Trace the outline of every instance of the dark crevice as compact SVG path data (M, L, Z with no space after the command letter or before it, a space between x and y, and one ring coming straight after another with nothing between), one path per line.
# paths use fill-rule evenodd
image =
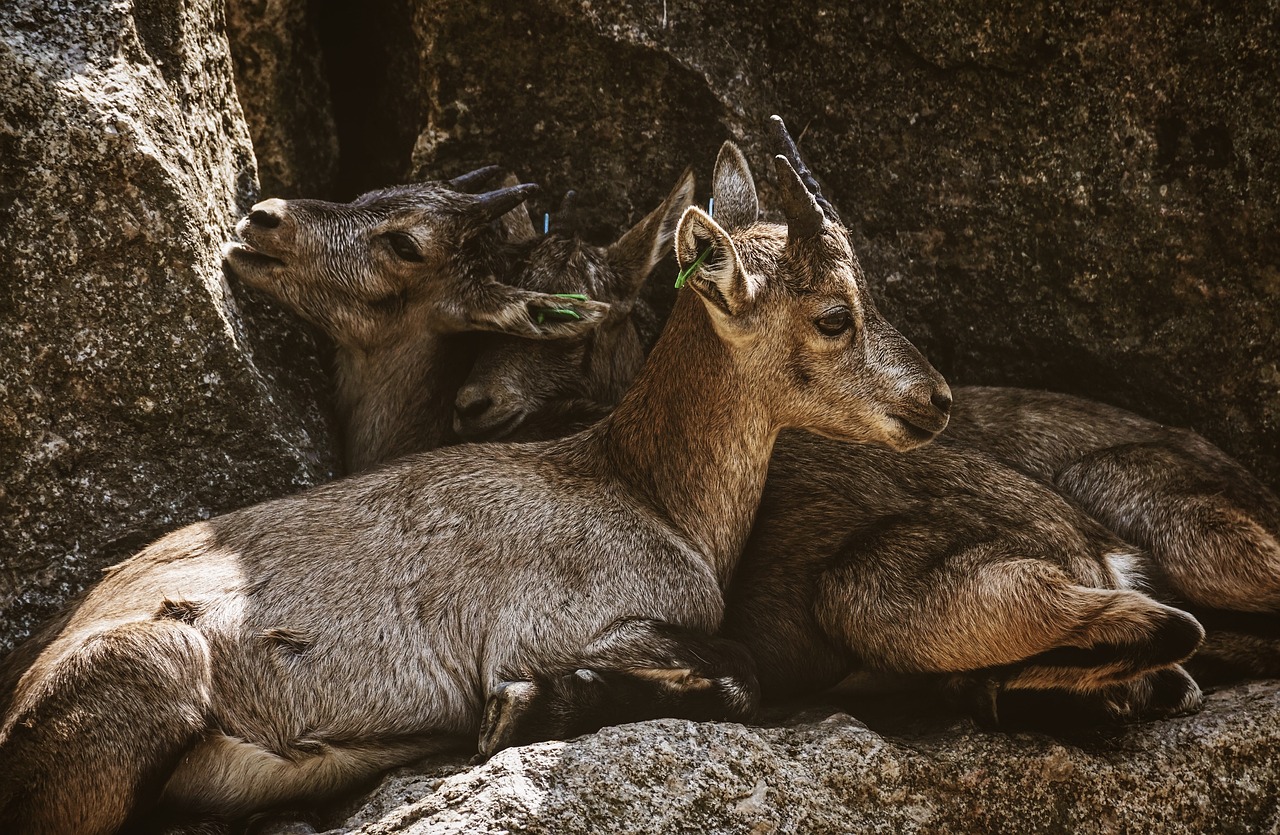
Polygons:
M415 102L413 95L421 69L412 23L412 8L406 0L377 0L360 4L325 0L310 0L309 10L317 26L321 45L323 70L330 89L339 150L333 199L348 200L370 189L404 181L409 173L411 152L427 111L427 102Z

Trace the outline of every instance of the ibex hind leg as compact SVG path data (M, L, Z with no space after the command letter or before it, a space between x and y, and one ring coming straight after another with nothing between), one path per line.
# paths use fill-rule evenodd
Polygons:
M656 620L638 618L619 620L601 633L578 657L543 671L526 671L521 680L504 682L488 697L478 749L484 757L508 747L550 739L562 739L595 731L604 726L664 717L740 721L752 718L759 704L759 692L754 661L741 644Z
M41 835L114 833L155 802L177 760L204 729L209 677L208 647L193 628L176 621L123 624L89 637L28 686L13 705L4 730L0 734L0 831Z
M992 724L1006 730L1035 730L1060 734L1072 734L1110 728L1129 723L1162 719L1193 712L1201 706L1203 697L1197 682L1180 665L1138 677L1131 681L1088 692L1061 690L1002 690L996 700Z
M823 574L815 604L816 619L830 639L874 668L907 672L952 674L981 672L1004 689L1096 689L1127 681L1181 662L1196 649L1204 633L1193 617L1136 591L1081 585L1065 569L1046 560L1017 555L1018 542L989 542L949 552L943 539L939 558L923 558L936 552L920 551L908 559L893 549L919 547L908 526L899 526L891 543L879 542L873 551L862 551Z
M1227 456L1201 439L1129 444L1097 451L1062 470L1055 478L1056 487L1079 502L1092 516L1150 555L1155 582L1167 586L1171 594L1192 604L1239 611L1280 613L1280 500Z
M1186 661L1200 645L1205 633L1197 620L1186 612L1160 603L1139 592L1078 586L1071 590L1078 622L1070 636L1059 645L1008 666L1002 675L1003 689L1059 689L1081 692L1104 690L1117 685L1126 685Z

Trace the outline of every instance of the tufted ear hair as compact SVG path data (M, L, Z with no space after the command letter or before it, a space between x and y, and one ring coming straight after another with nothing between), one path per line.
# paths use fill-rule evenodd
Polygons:
M615 274L616 286L610 288L614 302L621 302L624 308L629 308L639 293L646 279L668 251L683 212L692 203L695 183L692 170L687 168L662 204L647 215L606 250L606 257Z
M689 207L682 217L676 233L676 255L684 282L701 296L713 314L732 318L741 316L752 308L758 289L757 282L744 272L739 254L729 233L698 207Z
M744 155L734 143L726 141L718 154L714 170L712 188L714 200L714 216L723 228L730 230L743 228L755 223L759 215L759 203L754 179Z

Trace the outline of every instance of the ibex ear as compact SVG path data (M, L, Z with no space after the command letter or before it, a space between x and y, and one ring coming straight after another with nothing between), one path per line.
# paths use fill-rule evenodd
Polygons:
M581 338L597 327L610 313L610 305L605 302L590 300L580 294L551 294L521 289L497 283L484 287L484 300L473 300L467 305L466 324L467 329L498 332L522 337L556 339Z
M690 207L685 211L676 232L676 256L681 269L681 280L696 291L711 308L731 317L742 315L751 308L757 291L756 283L743 270L739 254L728 232L698 207Z
M669 249L682 214L693 202L695 183L692 169L686 169L673 189L660 206L647 215L606 250L606 258L616 275L616 286L610 288L614 300L629 306L638 294L644 282Z
M726 141L722 146L715 165L713 180L714 216L723 228L731 230L748 226L756 222L759 216L759 206L756 186L745 157L734 143Z
M532 240L538 236L525 203L522 203L499 217L497 221L502 235L507 241L516 242ZM508 173L498 186L502 189L509 188L520 185L519 178L513 173Z

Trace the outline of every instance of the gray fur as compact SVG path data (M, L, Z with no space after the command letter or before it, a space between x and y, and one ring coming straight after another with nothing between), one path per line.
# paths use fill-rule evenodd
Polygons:
M7 831L109 833L157 800L232 817L274 804L323 796L463 738L475 741L486 695L500 680L578 652L618 619L639 618L706 633L719 628L726 587L749 531L775 436L790 425L908 448L921 442L892 418L907 413L923 421L942 381L917 354L919 386L880 389L866 384L865 364L876 355L862 340L822 338L814 329L815 304L862 309L862 294L846 239L796 253L776 246L777 232L747 250L757 289L748 318L735 319L683 292L646 368L610 417L583 433L557 442L451 448L407 457L372 472L183 528L119 565L41 638L39 655L22 674L0 726L0 823ZM783 256L807 265L803 288L777 271ZM800 363L815 372L805 386L786 370Z

